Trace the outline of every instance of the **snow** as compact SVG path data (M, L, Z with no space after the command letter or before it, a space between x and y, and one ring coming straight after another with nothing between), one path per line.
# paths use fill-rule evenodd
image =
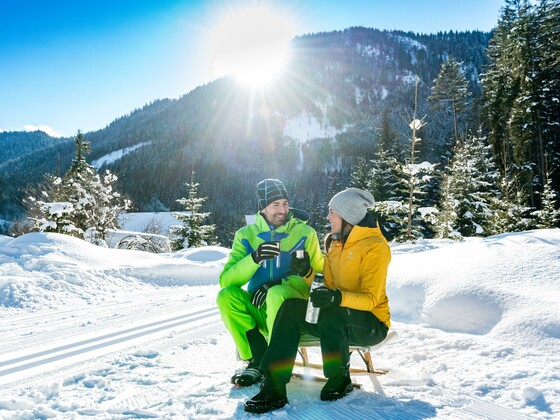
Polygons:
M382 87L382 95L381 95L383 100L387 98L388 94L388 90L384 87Z
M330 125L327 118L323 116L323 121L318 120L315 116L305 112L301 112L298 116L287 119L283 133L286 136L303 143L313 139L322 138L333 138L342 130L337 130L335 126ZM323 112L325 115L326 111Z
M427 47L423 44L419 42L408 37L400 36L397 35L396 37L399 41L400 42L409 45L409 46L419 50L427 50Z
M232 374L244 366L236 357L232 340L224 328L215 305L219 274L230 250L220 247L195 248L165 255L97 247L82 240L59 234L31 233L15 238L0 235L0 332L3 344L0 348L0 419L56 418L61 419L187 418L206 419L253 418L243 412L243 403L258 392L258 387L236 388L228 382ZM318 397L322 383L294 378L287 387L290 404L264 418L410 418L475 419L558 418L560 411L560 277L560 229L529 231L461 241L431 240L392 245L393 258L389 270L388 289L394 330L398 332L398 339L372 352L375 368L389 371L386 375L353 374L353 380L362 386L337 402L321 402ZM318 349L310 349L311 360L320 361ZM353 368L363 364L357 355L352 356Z
M117 150L107 154L103 156L98 159L91 162L91 165L98 171L103 165L107 165L113 163L117 161L126 155L136 150L141 147L152 143L150 142L143 142L133 146Z
M138 232L150 232L164 235L168 235L171 226L182 224L175 216L175 214L186 214L189 212L181 211L178 212L124 212L119 215L118 221L123 230Z
M421 120L415 119L409 125L411 129L415 130L419 130L424 124Z
M363 45L359 43L356 44L356 49L357 53L363 56L374 57L379 57L381 53L381 51L376 47L374 47L370 45Z

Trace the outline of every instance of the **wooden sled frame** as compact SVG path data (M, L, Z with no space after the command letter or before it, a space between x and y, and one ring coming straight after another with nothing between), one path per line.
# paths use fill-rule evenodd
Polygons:
M380 343L373 346L360 346L350 345L350 353L357 352L360 357L365 364L365 368L350 368L350 372L359 373L364 373L378 375L385 375L389 370L377 370L374 368L371 351L378 350L391 342L395 341L398 336L397 332L391 329L384 340ZM309 362L307 347L320 347L320 342L318 338L313 336L305 335L301 337L299 345L298 352L302 360L301 362L296 361L295 365L318 369L322 369L322 364L313 363ZM297 373L293 374L298 377L304 377L304 375ZM324 378L312 377L316 380L325 380ZM360 388L360 385L353 383L354 387Z

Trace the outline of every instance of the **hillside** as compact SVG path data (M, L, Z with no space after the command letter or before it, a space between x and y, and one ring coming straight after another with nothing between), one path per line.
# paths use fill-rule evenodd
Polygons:
M481 95L479 76L485 63L485 52L490 34L481 32L443 33L428 35L360 28L352 28L342 31L306 35L294 39L292 56L283 74L272 87L254 91L230 78L224 78L199 87L178 99L157 100L114 121L104 129L85 134L92 147L90 160L96 160L114 151L143 143L147 144L108 165L119 177L118 188L130 197L139 210L154 210L150 203L161 202L165 208L178 209L175 201L186 193L184 186L192 169L196 172L201 194L209 197L206 210L212 212L211 222L217 224L219 237L228 237L243 221L243 214L255 212L254 187L264 177L280 177L293 192L292 205L309 207L311 201L321 205L334 188L347 184L350 171L358 156L371 157L378 137L382 118L386 116L396 141L404 143L410 131L402 118L414 105L415 74L419 76L420 115L429 114L429 123L422 134L421 158L438 161L445 143L453 133L448 114L429 110L426 99L443 62L451 55L463 64L464 74L476 99ZM39 181L45 172L56 173L59 167L64 171L73 156L68 138L59 142L64 145L22 154L8 165L0 166L0 182L4 183L0 200L0 215L18 205L23 185ZM0 133L0 146L6 143L7 133Z

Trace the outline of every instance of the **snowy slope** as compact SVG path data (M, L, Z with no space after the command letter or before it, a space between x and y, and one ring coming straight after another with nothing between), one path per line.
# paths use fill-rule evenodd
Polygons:
M246 389L231 387L228 377L242 367L214 304L219 274L229 251L218 246L160 255L101 248L63 235L34 233L15 238L0 236L0 414L0 419L71 418L191 418L195 419L254 418L243 412L243 402L258 391L256 386ZM390 370L383 376L356 374L353 379L363 387L342 400L329 403L318 401L321 383L294 378L288 387L290 405L262 417L327 418L469 418L556 418L560 412L560 283L560 230L539 230L464 241L459 243L440 241L395 245L389 273L388 288L394 329L398 331L398 340L373 353L375 367ZM352 365L360 368L361 360L353 355ZM311 357L318 362L320 355L313 349Z

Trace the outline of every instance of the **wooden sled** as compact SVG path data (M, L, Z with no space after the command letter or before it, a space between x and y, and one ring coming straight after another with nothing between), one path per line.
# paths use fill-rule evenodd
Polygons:
M350 372L359 373L365 373L379 375L385 374L389 371L383 370L375 369L373 363L371 352L379 349L392 342L396 341L398 335L395 330L390 330L385 338L382 342L372 346L364 346L350 345L350 353L356 352L365 364L365 368L356 368L350 367ZM302 361L296 361L295 364L299 366L322 370L322 364L314 363L310 363L307 351L307 347L320 347L320 342L318 337L307 335L303 335L300 340L298 351ZM294 373L294 376L305 379L310 378L319 381L326 381L326 378L306 375L299 373ZM359 384L353 383L354 387L358 388L362 387Z

